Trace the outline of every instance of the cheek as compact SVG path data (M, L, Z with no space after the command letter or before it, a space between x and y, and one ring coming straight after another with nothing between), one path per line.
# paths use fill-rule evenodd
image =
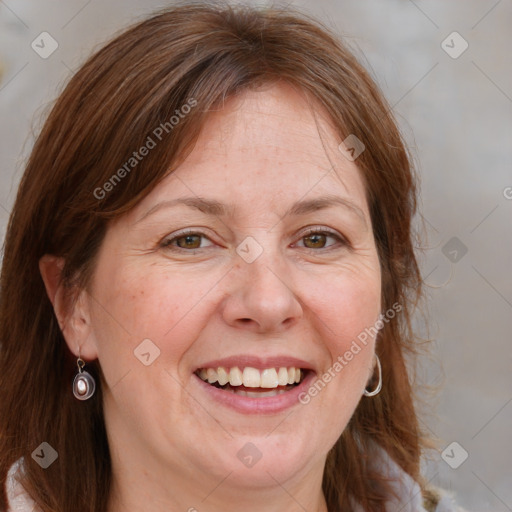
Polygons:
M161 352L156 361L176 364L201 332L208 307L208 295L219 280L219 276L202 273L192 273L168 272L158 266L140 267L128 267L98 274L98 285L94 292L97 298L93 303L93 322L98 348L99 357L106 374L109 366L137 367L141 363L137 358L138 348L143 341L148 339L157 347L152 349L156 353ZM151 348L151 343L144 342Z
M308 302L316 316L321 320L319 328L325 334L324 339L329 340L330 352L341 353L348 349L352 340L356 339L362 333L374 326L379 317L381 306L381 279L378 267L360 269L353 268L339 271L324 280L323 286L314 287L309 295Z
M344 272L340 269L331 278L324 281L322 287L316 287L309 297L309 303L316 319L314 327L321 347L325 354L325 365L299 399L304 406L304 410L315 423L315 442L327 452L337 440L346 427L363 396L363 392L372 370L374 337L371 333L380 313L380 294L381 290L380 273L377 269L364 269L354 267Z
M345 427L362 397L362 393L371 374L373 363L373 350L376 334L375 325L380 313L381 299L381 290L380 273L378 268L355 271L339 272L324 283L323 290L318 289L310 295L309 303L315 305L313 311L317 319L315 326L322 347L326 353L326 365L302 397L301 401L327 423L323 428L326 446L334 443ZM326 419L324 411L331 411Z

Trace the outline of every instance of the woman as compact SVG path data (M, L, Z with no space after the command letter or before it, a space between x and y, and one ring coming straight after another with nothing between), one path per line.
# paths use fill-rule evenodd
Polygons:
M71 80L54 107L32 151L9 224L3 263L0 310L2 387L0 393L2 510L81 511L224 511L455 510L449 499L426 485L419 472L420 455L427 445L419 430L405 359L416 351L409 320L422 288L411 239L411 219L415 209L415 184L408 157L391 114L375 85L348 50L324 27L295 12L193 3L171 8L127 30L90 59Z

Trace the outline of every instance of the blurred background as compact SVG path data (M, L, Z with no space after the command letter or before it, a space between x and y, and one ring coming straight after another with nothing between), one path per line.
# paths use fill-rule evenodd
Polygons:
M419 373L423 383L440 389L434 397L424 394L427 405L422 421L424 429L439 441L437 450L432 451L424 464L424 476L434 484L456 492L458 502L470 511L512 511L512 76L512 2L508 0L316 0L287 2L313 15L344 37L380 86L391 105L413 155L421 181L421 213L416 222L422 229L420 260L428 298L428 332L418 320L419 333L432 338L431 357L425 360ZM0 233L2 239L26 158L52 101L84 59L117 31L169 3L149 0L9 0L0 2Z

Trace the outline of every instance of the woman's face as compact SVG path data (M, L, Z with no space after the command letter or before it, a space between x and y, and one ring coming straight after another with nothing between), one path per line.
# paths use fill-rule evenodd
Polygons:
M252 91L227 101L223 109L210 115L194 148L183 164L159 184L136 208L109 226L86 301L91 329L84 351L98 357L104 376L104 411L115 468L142 468L155 479L173 472L208 485L227 478L232 486L245 489L298 482L309 474L320 480L327 453L347 425L373 372L374 339L363 345L356 337L376 322L380 312L381 274L363 183L358 167L337 149L341 141L315 107L317 121L302 96L286 85ZM204 382L204 378L230 380L229 386ZM295 369L303 369L299 386L287 384L295 379ZM317 380L317 392L307 393Z

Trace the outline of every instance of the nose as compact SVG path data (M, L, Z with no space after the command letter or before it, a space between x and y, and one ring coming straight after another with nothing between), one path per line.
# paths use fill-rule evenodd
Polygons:
M228 295L223 304L223 317L228 324L234 327L247 329L258 333L281 332L296 324L303 315L303 308L293 289L293 284L284 266L271 264L265 258L261 257L251 263L239 262L230 273L230 285Z

